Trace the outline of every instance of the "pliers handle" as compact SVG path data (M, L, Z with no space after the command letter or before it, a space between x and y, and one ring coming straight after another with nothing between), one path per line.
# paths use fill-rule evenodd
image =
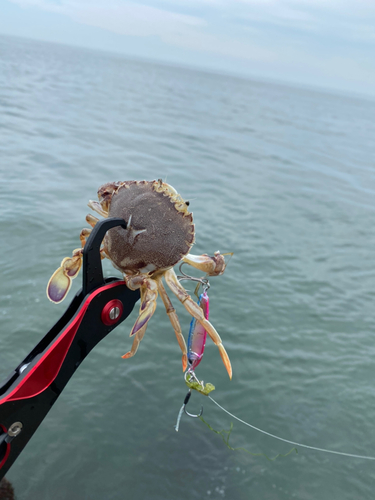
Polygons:
M120 218L111 218L98 222L92 231L83 250L83 285L72 301L65 313L19 365L0 386L0 479L5 475L45 417L80 364L95 346L117 326L128 317L140 296L138 291L131 291L122 280L115 278L103 278L100 251L101 244L106 232L113 227L120 226L126 229L126 222Z

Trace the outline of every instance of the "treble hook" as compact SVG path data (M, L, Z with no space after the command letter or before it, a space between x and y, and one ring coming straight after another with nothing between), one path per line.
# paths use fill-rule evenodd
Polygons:
M183 412L190 417L195 418L196 418L200 417L203 413L203 406L201 406L201 409L199 414L195 415L191 414L186 410L186 406L190 399L191 395L191 389L190 389L185 397L184 402L179 412L177 420L175 427L176 432L178 432L179 428L179 426L182 415Z

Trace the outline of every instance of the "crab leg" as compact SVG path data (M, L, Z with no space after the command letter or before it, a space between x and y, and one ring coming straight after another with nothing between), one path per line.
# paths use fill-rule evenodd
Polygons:
M159 293L161 297L165 307L167 313L174 330L179 345L182 352L182 363L183 371L187 370L187 349L186 345L185 340L182 333L180 323L176 312L162 282L161 276L155 279L157 283Z
M189 254L181 259L186 263L204 272L210 276L217 276L223 274L226 266L224 256L218 251L215 252L213 257L206 254L200 255L199 256L195 255Z
M51 277L47 285L46 293L49 300L55 303L59 303L64 300L71 286L72 280L77 276L82 264L82 248L78 249L75 249L71 258L67 257L63 259L60 266Z
M128 287L132 290L141 289L141 302L139 315L131 331L130 336L137 334L142 328L146 329L148 321L154 313L156 306L156 301L158 294L157 285L155 281L140 275L134 276L125 276L125 281Z
M144 325L144 327L135 334L134 339L131 350L122 356L123 359L127 359L134 356L136 353L138 349L140 343L144 336L147 326L148 325Z
M99 220L99 219L90 214L89 213L86 217L86 221L90 224L91 227L94 227Z
M55 303L59 303L63 301L70 289L73 280L78 274L82 266L83 254L82 250L86 243L88 237L93 229L83 228L80 233L81 248L73 251L71 258L67 257L63 259L59 268L52 275L47 285L46 293L49 300ZM104 249L100 250L102 259L106 257Z
M165 280L172 291L182 303L188 312L202 324L213 341L219 348L220 355L229 375L230 379L232 378L232 370L230 361L219 335L213 326L204 316L202 308L193 301L190 296L182 286L178 280L173 268L165 272Z
M80 237L81 245L82 249L85 246L87 239L90 235L93 229L83 228L80 233Z
M100 203L96 201L90 200L88 204L89 207L100 215L106 218L108 217L108 211L105 211L102 207Z
M140 343L144 336L145 332L147 328L147 324L144 324L142 328L134 335L134 338L131 350L122 356L123 359L127 359L135 355L138 349ZM143 301L143 299L144 289L141 289L141 301Z
M92 229L84 228L81 231L80 235L81 245L83 249L87 241L87 239L90 235L92 231ZM101 260L105 259L103 258L108 258L107 254L105 252L104 248L101 248L100 251ZM93 217L93 219L96 219L94 226L99 219L97 219Z

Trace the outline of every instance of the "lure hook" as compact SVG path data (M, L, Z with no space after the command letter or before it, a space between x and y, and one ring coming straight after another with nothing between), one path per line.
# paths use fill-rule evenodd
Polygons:
M197 418L201 416L203 413L203 406L201 406L201 409L199 414L195 415L191 414L186 410L186 406L190 399L192 393L190 388L184 400L183 409L184 413L189 416L193 418Z
M200 418L198 417L202 416L203 412L203 404L199 413L200 414L194 415L189 413L186 409L186 407L184 407L184 413L190 417L195 418Z
M206 291L210 288L210 284L208 279L207 277L201 278L199 278L193 277L187 274L182 271L182 266L187 263L183 262L182 262L179 267L179 272L182 274L177 276L177 277L179 281L188 280L198 282L199 284L197 288L201 285L203 286L204 291Z
M200 413L196 415L192 414L191 414L186 410L186 406L190 399L191 395L191 389L190 389L185 397L184 402L179 412L177 420L175 427L176 432L178 432L181 418L183 412L190 417L195 418L199 418L203 413L203 406L201 406L201 408Z

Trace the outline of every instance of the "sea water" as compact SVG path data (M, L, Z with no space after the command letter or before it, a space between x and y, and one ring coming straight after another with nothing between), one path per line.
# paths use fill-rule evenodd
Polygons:
M375 419L375 207L374 102L367 98L262 82L131 59L112 54L0 36L0 376L5 378L54 324L82 283L78 276L66 301L56 306L48 301L45 292L47 281L63 259L79 246L79 233L99 186L108 181L165 179L190 203L196 227L194 253L235 252L223 276L210 279L210 319L222 337L233 366L233 381L229 380L215 345L209 339L197 375L217 387L212 396L228 410L257 427L290 440L349 453L375 455L374 423ZM373 498L375 474L373 462L303 450L272 462L238 451L233 452L199 420L183 416L178 434L173 428L186 392L181 366L181 354L163 305L160 301L135 358L124 360L120 358L131 346L129 335L137 311L100 343L84 361L7 476L15 488L18 499L93 500L134 498L159 500L192 499L348 500ZM273 456L290 451L292 446L260 434L231 419L205 397L193 393L188 410L196 414L203 403L205 420L217 430L226 429L234 422L230 445ZM186 335L191 319L177 299L172 297ZM107 261L104 267L106 275L119 275Z

